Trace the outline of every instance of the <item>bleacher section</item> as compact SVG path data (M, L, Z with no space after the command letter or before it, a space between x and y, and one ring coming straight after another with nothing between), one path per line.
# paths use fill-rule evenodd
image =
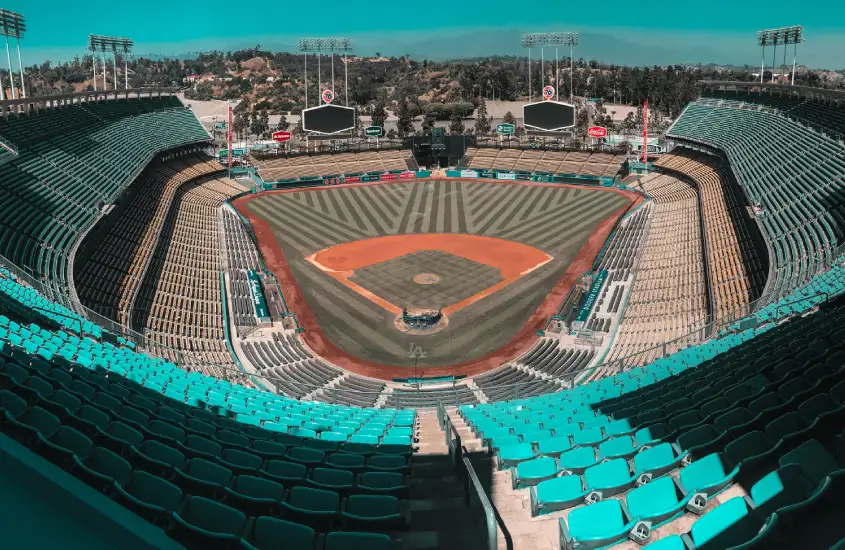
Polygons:
M133 312L133 328L145 336L151 346L156 344L169 348L156 350L168 359L190 367L205 369L211 364L229 367L231 371L214 368L214 375L226 379L231 378L236 368L225 343L221 289L220 225L217 211L226 199L244 191L233 179L211 179L184 185L178 190L164 224L159 242L135 302Z
M94 311L128 328L130 323L129 314L131 304L155 246L167 213L177 189L184 183L223 170L218 163L197 154L151 164L129 189L129 194L117 210L110 213L113 222L105 235L89 235L89 238L99 239L96 248L85 263L76 262L74 280L81 303Z
M752 109L756 106L762 106L776 110L782 115L801 123L810 125L822 131L845 136L845 110L842 106L828 105L814 98L804 98L784 96L773 93L752 93L741 91L729 91L709 89L703 89L702 98L712 99L732 103L743 103L743 108Z
M347 375L330 388L323 388L314 395L314 399L326 403L338 403L346 405L365 407L371 407L378 401L379 396L386 386L385 382L353 375Z
M627 297L622 320L607 358L610 362L639 353L639 357L631 358L627 366L647 364L657 358L656 350L646 351L704 326L707 320L707 304L697 191L688 184L671 176L651 174L639 179L636 185L653 199L653 212L635 279ZM683 343L671 343L667 351L671 354L679 346L684 347Z
M840 301L806 317L796 317L784 324L732 334L641 367L554 395L460 408L460 416L495 453L499 467L509 471L514 490L530 497L532 517L550 514L559 525L562 548L572 548L573 540L590 547L605 547L635 539L654 548L734 548L753 540L756 548L830 548L845 535L841 520L845 505L839 495L845 487L845 338L845 305ZM837 287L843 287L842 270L837 269Z
M381 173L398 170L409 170L410 154L408 150L388 149L368 151L356 153L347 153L312 155L304 155L255 161L255 166L264 181L275 181L284 179L313 177L336 176L347 174L359 174L369 172L376 172Z
M614 177L619 171L626 156L609 153L594 153L582 151L541 151L533 149L487 148L469 147L466 152L466 167L474 169L537 172L546 172L556 174L575 174L610 177Z
M0 254L39 277L44 277L66 296L68 255L79 235L98 215L98 205L109 203L137 177L138 173L159 151L211 139L193 115L175 97L167 97L91 102L50 109L32 115L10 116L0 120L0 137L18 148L19 157L0 166Z
M700 146L708 146L723 151L737 181L747 196L749 204L757 207L763 225L774 250L774 272L766 288L775 293L775 298L810 280L814 275L830 264L842 239L845 226L845 201L843 197L843 176L845 172L845 150L840 143L778 115L757 110L738 109L734 106L693 103L689 105L668 132L670 138Z
M313 550L326 534L326 548L390 548L390 533L407 530L409 519L406 507L415 415L413 411L378 410L298 401L181 369L171 363L91 338L81 338L0 316L0 431L158 527L187 548L240 547L242 536L250 542L245 548L267 548L268 542L300 550ZM52 476L65 475L57 469Z
M697 183L703 209L702 218L704 223L709 264L709 274L712 288L713 316L714 320L723 319L738 311L746 316L749 304L759 297L765 284L766 275L746 225L742 197L735 196L723 170L722 164L717 158L677 147L672 153L662 157L656 164L684 174Z

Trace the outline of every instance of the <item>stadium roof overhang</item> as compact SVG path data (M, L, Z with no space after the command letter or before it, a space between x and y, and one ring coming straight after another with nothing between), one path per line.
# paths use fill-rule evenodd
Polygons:
M734 89L746 91L756 91L761 92L765 90L771 95L790 96L817 100L827 102L837 102L840 104L845 104L845 90L834 90L786 84L751 82L724 81L716 80L700 80L698 85L704 88L719 88Z

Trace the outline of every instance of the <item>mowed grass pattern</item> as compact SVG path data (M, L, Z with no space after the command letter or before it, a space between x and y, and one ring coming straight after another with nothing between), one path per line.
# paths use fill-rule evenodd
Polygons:
M476 359L500 347L510 340L538 307L599 223L628 202L624 196L599 189L438 180L355 187L335 187L291 193L261 195L249 201L246 208L268 222L307 302L326 336L351 356L384 364L413 366L413 360L408 357L411 344L423 347L427 357L418 359L418 365L445 365ZM421 338L402 333L394 329L394 315L340 284L304 259L309 255L337 244L382 236L423 233L462 233L506 239L536 247L555 259L515 283L457 312L443 331ZM425 272L437 273L437 265L430 265ZM418 273L407 273L409 279Z

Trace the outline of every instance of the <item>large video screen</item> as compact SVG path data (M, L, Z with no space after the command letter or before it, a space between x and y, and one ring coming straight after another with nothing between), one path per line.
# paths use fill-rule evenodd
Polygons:
M303 130L323 134L335 134L349 131L355 127L354 114L354 109L352 108L334 105L324 105L307 109L302 112L303 120Z
M528 130L535 129L549 131L560 130L573 127L575 123L575 107L569 104L551 101L544 101L525 105L523 114L524 124Z

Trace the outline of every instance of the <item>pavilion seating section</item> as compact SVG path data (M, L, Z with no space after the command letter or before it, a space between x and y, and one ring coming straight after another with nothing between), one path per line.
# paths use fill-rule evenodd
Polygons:
M811 532L812 548L828 548L845 535L845 526L838 520L845 511L841 493L845 488L845 410L845 303L841 298L808 315L729 334L648 364L556 394L459 408L459 413L475 435L493 451L500 469L509 470L515 492L528 492L533 516L558 512L561 548L598 548L634 540L661 548L733 548L752 541L758 548L800 548Z
M830 264L837 249L842 244L845 225L845 148L840 143L804 126L772 113L756 110L740 109L733 106L691 103L668 131L669 138L703 147L719 149L727 160L736 180L750 203L760 212L758 216L775 252L769 263L774 264L774 275L768 282L769 287L785 292L804 284Z
M717 158L682 148L676 148L672 153L662 157L656 164L686 175L697 183L703 209L702 218L705 228L710 280L712 289L713 315L715 320L724 319L739 312L745 316L750 303L759 297L765 284L766 275L752 240L743 215L743 199L735 195L722 163Z
M128 328L130 322L129 315L132 301L137 291L176 191L184 183L222 171L222 165L208 158L195 153L187 156L151 163L131 186L122 206L110 214L114 220L104 236L96 235L91 237L102 239L86 262L75 264L74 282L81 302L94 311Z
M262 271L262 264L255 244L249 236L245 227L238 214L230 208L224 207L221 212L225 234L226 250L228 264L227 271L230 278L228 301L231 306L236 327L248 327L257 325L247 274L249 270Z
M411 165L410 152L406 150L394 149L384 149L351 153L321 154L284 157L256 161L255 165L264 181L277 181L283 179L334 176L341 176L345 174L360 174L368 172L384 173L389 171L408 170Z
M756 106L762 106L773 109L785 116L798 122L810 125L823 131L841 135L845 135L845 104L841 99L839 105L832 104L828 105L819 100L811 98L802 98L785 96L772 93L754 93L718 90L702 90L702 99L709 100L726 101L736 103L744 103L744 108L752 109Z
M223 322L223 305L221 291L220 223L218 217L218 208L230 197L244 191L234 180L216 178L182 186L178 191L163 226L160 238L134 305L133 314L133 329L145 335L158 354L162 354L169 360L214 373L217 377L226 378L238 375L236 366L226 345Z
M472 169L536 172L544 172L554 174L577 174L609 177L613 177L619 172L621 165L625 160L624 156L611 153L580 151L543 151L534 149L494 148L485 148L469 147L466 152L467 159L466 166Z
M94 101L49 109L32 115L9 116L0 121L0 138L18 148L19 156L0 167L0 254L13 263L45 279L67 295L68 254L81 232L99 216L98 205L111 203L136 177L157 152L211 139L193 115L173 96L157 98Z
M623 316L608 355L609 361L626 358L626 366L647 364L660 356L654 348L661 344L683 336L705 325L707 319L706 292L697 191L688 184L671 176L650 174L639 179L638 186L653 199L653 212L635 278L627 297L627 305L623 307ZM685 346L684 342L670 342L667 346L668 354Z
M247 359L258 372L271 378L270 385L277 386L281 392L295 398L301 398L316 391L344 374L342 370L336 368L313 356L309 353L294 334L282 335L274 332L272 339L262 340L251 339L242 341L241 346Z
M386 384L382 381L350 374L347 374L331 387L324 387L315 394L313 399L320 402L341 404L354 406L371 407L375 405L381 394L386 388Z
M60 330L52 331L0 315L0 431L152 523L189 548L242 547L268 548L268 542L299 550L313 550L326 537L355 537L351 532L381 532L362 536L336 548L383 547L388 536L408 529L407 504L414 412L303 402L182 369L161 359L88 337L81 338Z

